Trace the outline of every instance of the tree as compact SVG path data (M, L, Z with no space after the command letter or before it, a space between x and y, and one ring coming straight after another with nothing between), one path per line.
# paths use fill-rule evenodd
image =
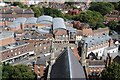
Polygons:
M120 12L120 1L118 2L111 2L114 6L116 10L119 10Z
M101 76L102 80L107 80L105 79L112 80L120 80L120 64L119 64L115 62L114 62L106 68L106 70L101 73L102 75Z
M101 28L105 28L106 27L101 21L100 23L98 22L95 27L95 29Z
M78 20L85 23L89 23L90 27L91 25L93 29L97 26L98 22L100 22L98 23L102 25L103 23L104 18L99 12L93 11L87 10L89 11L83 12L80 13L80 14L73 17L73 20ZM102 27L103 27L104 26L102 26Z
M5 65L4 67L3 65L2 76L3 80L11 79L9 80L17 79L21 80L26 79L34 80L35 76L31 69L32 68L27 67L29 66L23 65L19 65L13 66L9 65Z
M47 8L43 7L44 11L44 14L47 15L54 17L60 17L64 18L64 16L60 10L52 8Z
M37 7L34 6L30 8L34 11L34 16L37 17L41 16L42 14L39 7Z
M28 6L23 4L19 2L13 2L13 6L19 6L21 8L28 8Z
M111 30L115 30L117 25L117 22L115 21L109 21L107 24L107 25Z
M66 15L64 17L69 20L71 20L73 16L68 14L64 14Z
M90 10L99 12L103 15L109 14L110 12L114 10L114 5L108 2L95 2L91 3L91 5L89 9Z

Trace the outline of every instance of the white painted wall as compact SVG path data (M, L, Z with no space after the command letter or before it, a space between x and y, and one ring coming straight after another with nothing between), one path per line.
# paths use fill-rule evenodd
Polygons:
M116 47L107 51L109 53L118 53L118 47Z
M102 56L104 52L105 48L109 47L107 46L105 47L94 50L87 52L87 56L92 52L96 54L97 52L98 54L98 56Z

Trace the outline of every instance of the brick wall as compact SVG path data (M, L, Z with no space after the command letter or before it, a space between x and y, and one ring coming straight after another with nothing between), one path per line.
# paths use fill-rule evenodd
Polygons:
M0 45L0 46L4 46L15 42L15 39L13 38L8 38L1 40Z

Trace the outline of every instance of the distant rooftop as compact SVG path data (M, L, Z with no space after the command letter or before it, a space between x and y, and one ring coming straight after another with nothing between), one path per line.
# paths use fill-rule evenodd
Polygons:
M28 17L25 23L34 24L36 23L37 19L38 18L32 17L29 18Z
M53 30L58 29L66 29L65 23L63 18L54 18L53 21Z
M45 15L43 15L39 17L38 18L36 22L39 23L44 22L42 21L48 22L52 22L53 21L53 17Z
M8 31L0 31L0 40L6 39L7 38L14 37L14 32Z

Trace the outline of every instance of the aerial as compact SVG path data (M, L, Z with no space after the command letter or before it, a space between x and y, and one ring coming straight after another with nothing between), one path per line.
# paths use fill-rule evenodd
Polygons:
M113 80L120 80L120 0L0 0L0 80L58 80Z

